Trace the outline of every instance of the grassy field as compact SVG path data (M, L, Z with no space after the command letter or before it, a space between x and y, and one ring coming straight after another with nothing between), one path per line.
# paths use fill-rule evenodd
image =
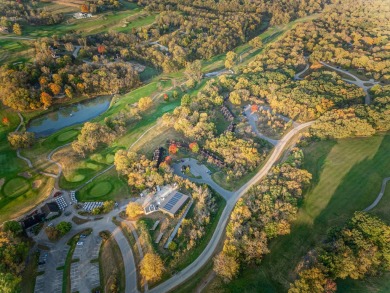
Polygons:
M307 252L324 239L328 230L332 227L342 225L350 218L355 211L362 210L373 202L379 192L383 178L389 176L390 156L390 133L367 138L358 138L335 141L326 141L314 143L305 149L305 168L313 174L313 181L306 193L304 202L300 209L296 219L291 228L291 234L277 238L270 243L271 253L265 257L263 263L257 268L252 267L244 269L237 280L224 287L227 292L251 292L255 291L268 292L285 292L294 277L294 270L297 264ZM383 278L368 278L368 281L347 281L339 282L340 292L386 292L389 285ZM389 211L385 201L390 195L388 190L382 203L371 212L380 215ZM390 218L388 212L385 219L390 225Z

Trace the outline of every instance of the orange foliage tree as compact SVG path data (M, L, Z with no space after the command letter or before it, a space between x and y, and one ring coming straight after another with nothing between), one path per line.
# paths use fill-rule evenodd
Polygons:
M54 83L50 83L49 86L49 87L51 91L54 95L58 95L61 91L61 86L58 85Z
M52 96L45 92L42 92L40 96L40 99L46 109L48 107L52 104Z
M81 12L84 13L88 13L89 12L89 8L86 4L82 4L84 5L81 5Z
M97 49L99 53L100 54L104 54L106 51L106 49L104 45L99 45L97 48Z
M170 144L169 149L169 153L172 154L176 154L178 150L178 148L176 144Z
M259 108L258 105L254 104L251 106L251 111L252 113L257 112Z
M2 119L2 123L3 125L7 125L7 127L10 123L9 119L7 118L9 117L3 117Z

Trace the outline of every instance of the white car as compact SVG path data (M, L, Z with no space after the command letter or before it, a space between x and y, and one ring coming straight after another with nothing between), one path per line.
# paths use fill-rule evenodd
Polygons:
M77 246L83 246L84 242L80 241L78 243L77 241Z

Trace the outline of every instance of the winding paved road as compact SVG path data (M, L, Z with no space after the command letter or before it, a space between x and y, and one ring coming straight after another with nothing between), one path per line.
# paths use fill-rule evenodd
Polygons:
M202 268L213 255L216 249L218 244L223 236L225 228L228 222L230 214L239 198L245 194L250 188L260 180L267 175L271 168L278 159L289 142L298 132L312 125L314 121L302 124L288 132L278 143L275 147L272 154L268 160L258 173L250 180L238 190L233 193L227 201L211 240L198 258L191 264L168 280L152 289L148 292L158 293L167 292L178 286Z

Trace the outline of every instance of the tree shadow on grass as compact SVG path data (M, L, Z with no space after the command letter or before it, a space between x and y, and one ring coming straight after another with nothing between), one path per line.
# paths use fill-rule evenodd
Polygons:
M362 210L373 202L379 192L383 177L390 176L390 135L385 135L373 155L365 157L346 171L340 182L323 208L319 207L317 214L310 211L311 207L304 206L301 210L297 220L291 225L291 234L275 238L271 241L270 246L271 253L265 256L260 266L254 266L243 269L238 279L224 286L224 291L229 292L286 292L290 284L296 277L295 269L306 254L324 240L329 229L335 226L341 226L357 211ZM326 161L330 152L337 143L331 141L306 148L310 155L306 154L306 167L313 175L312 183L305 194L314 191L320 181L320 177L324 170ZM384 293L389 285L381 279L370 278L366 281L347 281L339 282L341 292L373 292L371 288L377 284L377 289ZM312 196L321 196L321 194L312 194ZM364 288L363 291L358 288Z

